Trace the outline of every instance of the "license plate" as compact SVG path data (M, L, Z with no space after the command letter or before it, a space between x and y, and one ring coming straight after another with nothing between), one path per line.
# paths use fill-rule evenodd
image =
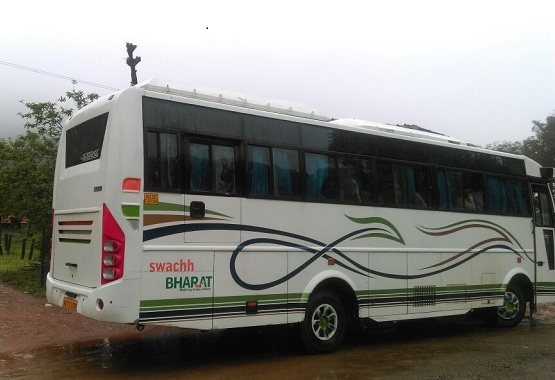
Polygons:
M62 307L65 309L75 312L77 311L77 307L78 301L75 299L64 297Z

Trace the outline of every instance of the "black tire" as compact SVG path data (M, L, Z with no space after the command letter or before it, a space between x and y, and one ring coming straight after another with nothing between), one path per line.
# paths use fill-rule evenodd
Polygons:
M346 334L347 326L347 317L342 303L338 297L333 293L328 291L321 291L312 295L309 299L305 313L305 320L300 323L300 336L303 344L309 353L314 354L328 353L336 350L341 344Z
M496 309L495 320L495 324L500 327L513 327L518 325L524 317L526 310L526 301L522 289L517 285L509 284L505 292L503 306L501 306Z

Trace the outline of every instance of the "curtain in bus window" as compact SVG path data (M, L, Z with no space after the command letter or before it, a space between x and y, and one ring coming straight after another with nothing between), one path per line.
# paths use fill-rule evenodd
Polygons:
M488 211L499 213L507 213L507 193L504 179L492 177L487 177L487 189Z
M527 213L527 204L523 189L523 183L519 181L510 181L510 185L512 197L512 206L513 212L521 215Z
M448 194L447 183L445 173L443 170L438 170L436 174L437 185L438 189L439 201L439 209L444 210L448 209L449 204L448 201Z
M190 189L193 191L211 191L210 180L209 151L209 145L195 144L190 144Z
M325 180L328 176L328 172L327 157L323 155L306 153L306 159L307 187L307 194L309 198L318 198L320 199L325 198L322 192Z
M448 199L449 209L464 209L464 194L463 177L463 173L459 172L452 171L448 171L446 175L448 186Z
M407 194L407 198L408 204L412 205L416 205L416 194L415 177L414 170L411 166L407 166L405 169L406 180Z
M298 154L296 151L283 149L273 149L274 167L274 183L276 187L275 195L284 196L298 196L298 186L293 184L299 183L295 180L298 176L299 170Z
M269 148L251 146L250 149L251 153L250 164L251 168L250 189L250 195L269 195L269 169L270 165Z
M160 152L161 188L174 188L178 187L177 180L177 135L174 134L160 133Z

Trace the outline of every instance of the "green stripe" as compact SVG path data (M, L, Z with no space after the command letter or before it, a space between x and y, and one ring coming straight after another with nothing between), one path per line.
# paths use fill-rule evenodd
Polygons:
M189 207L181 204L177 204L161 202L155 205L149 204L144 204L144 210L147 211L170 211L189 212Z
M141 300L140 305L141 308L157 308L161 309L174 308L184 308L197 307L203 305L212 305L212 304L221 306L226 305L241 305L248 301L258 301L259 304L270 304L287 301L288 297L287 294L271 294L267 295L251 295L239 296L217 297L180 298L178 299L146 300ZM289 299L292 297L289 294Z
M144 211L152 211L156 212L167 211L181 212L186 213L190 213L190 207L187 205L161 202L155 205L151 204L144 204ZM233 218L229 216L212 210L205 210L206 215L218 216L227 218L231 219Z
M242 306L248 301L257 301L259 305L269 305L287 302L304 304L308 301L310 294L306 293L296 293L286 294L277 294L244 295L236 296L184 298L153 300L141 300L139 308L143 311L167 311L177 309L190 309L213 306L217 308L235 306ZM487 284L485 285L458 285L442 287L436 287L435 292L436 296L446 295L446 294L463 296L468 295L475 296L483 292L501 292L504 288L503 284ZM396 289L364 290L356 291L356 296L359 301L366 299L371 299L409 297L412 295L412 288L400 288ZM553 287L555 283L545 283Z
M140 216L140 206L138 205L121 205L122 213L126 218L139 218Z

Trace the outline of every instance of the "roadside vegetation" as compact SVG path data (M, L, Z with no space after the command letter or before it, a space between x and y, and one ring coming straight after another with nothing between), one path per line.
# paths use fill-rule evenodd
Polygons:
M42 247L42 234L30 232L24 229L8 230L4 229L1 234L2 246L0 257L0 282L6 283L23 291L39 297L45 298L44 277L48 269L48 253L43 251L49 247ZM6 247L6 235L10 240L9 247Z
M48 269L48 256L49 244L43 244L43 240L48 242L50 237L52 212L52 189L57 148L63 125L63 120L72 116L75 110L83 107L98 98L97 94L85 94L74 89L53 102L23 102L28 111L18 114L22 117L24 134L13 138L0 138L0 217L3 222L3 227L0 231L0 281L37 296L45 297L44 277ZM30 222L31 226L18 226L22 217ZM6 240L6 235L11 236L10 245ZM7 221L15 221L7 227ZM21 252L25 243L25 253Z

